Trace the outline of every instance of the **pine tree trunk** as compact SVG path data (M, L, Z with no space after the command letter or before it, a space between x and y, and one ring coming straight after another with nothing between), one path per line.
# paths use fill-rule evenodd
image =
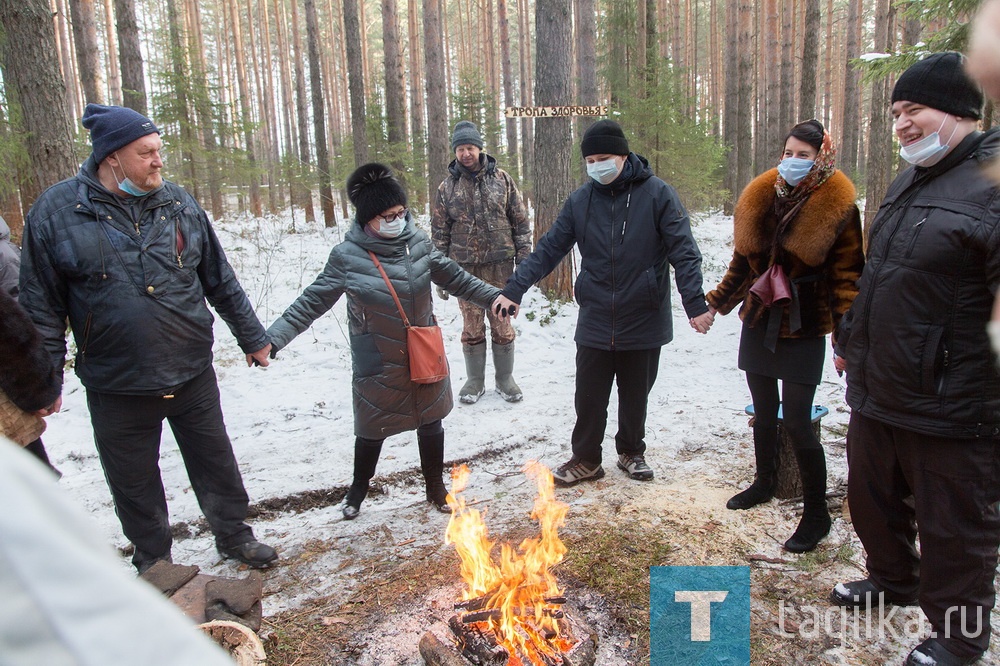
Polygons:
M427 182L427 166L425 134L424 94L425 84L422 78L420 24L417 0L407 0L409 75L410 103L410 143L413 155L414 171L411 178L414 186L409 193L419 205L425 202L428 188L417 185Z
M813 119L816 115L816 96L819 59L818 45L821 32L820 11L820 0L805 0L805 21L804 25L799 107L798 120Z
M212 214L215 219L220 219L224 213L222 203L221 182L216 145L215 126L215 119L213 115L207 77L207 59L204 52L205 42L203 35L200 8L197 0L185 0L186 14L191 30L188 41L190 56L192 86L195 91L193 104L197 119L194 124L200 135L201 146L204 150L204 155L200 160L205 162L209 192L209 197Z
M790 128L780 127L781 113L780 108L776 101L781 99L781 88L783 84L779 76L779 69L777 65L780 61L779 38L780 38L778 8L780 0L765 0L765 37L766 41L765 54L765 59L768 64L766 95L767 103L767 118L765 132L765 149L764 154L768 157L768 161L761 165L761 170L772 162L783 148L780 144L785 132Z
M76 62L72 55L73 48L71 31L67 17L66 0L53 0L53 20L56 33L59 58L61 65L62 77L66 92L67 105L65 111L68 118L74 119L78 117L79 111L83 106L80 102L78 86L79 78L77 73Z
M113 0L103 0L104 12L104 21L106 65L108 69L108 86L110 93L110 104L117 105L122 105L121 78L118 60L116 56L117 50L117 37L115 33Z
M173 75L169 84L171 89L170 102L171 114L179 124L181 137L179 158L173 166L176 170L186 169L188 184L192 196L201 203L200 181L197 175L200 157L197 153L197 148L189 105L189 92L190 78L187 70L188 54L184 46L184 41L180 31L184 24L179 18L175 0L166 0L167 24L169 39L168 59Z
M890 105L891 77L885 77L872 83L866 178L866 194L864 224L866 230L874 217L891 181L895 163L893 152L893 137ZM878 0L876 7L874 48L880 52L888 52L895 47L894 17L895 11L890 0Z
M294 89L292 83L292 58L278 58L280 70L281 112L281 120L284 137L282 161L285 180L288 186L288 196L292 209L292 228L295 229L295 205L302 205L295 187L295 170L292 157L296 152L298 144L297 126L294 117ZM275 20L277 47L279 53L290 53L290 49L287 31L287 16L284 10L284 5L279 6L279 0L272 0Z
M502 68L504 107L514 106L514 75L512 69L509 27L509 20L507 10L507 0L497 0L497 14L499 25L500 55ZM505 166L511 172L515 179L519 178L520 170L518 161L519 157L516 118L505 118L506 142L506 155Z
M366 104L364 88L364 62L361 43L361 31L358 10L358 0L343 0L345 37L351 110L353 146L354 150L355 168L368 162L368 142L366 128Z
M278 91L274 84L273 66L263 66L262 73L264 77L263 87L266 91L261 100L263 117L267 119L266 128L266 152L264 156L267 165L266 180L269 213L273 215L278 212L281 195L278 181L279 153L279 118L276 110L278 105L276 99ZM261 47L261 62L266 63L271 62L273 53L271 37L271 20L270 11L266 0L258 0L258 12L262 24L261 29L262 40Z
M304 0L310 76L311 96L315 144L317 157L316 162L318 173L321 207L325 227L334 227L336 223L330 174L330 166L326 131L324 98L319 49L318 21L314 0Z
M399 35L396 0L381 0L382 10L383 43L387 133L388 143L399 145L406 140L405 97L401 39ZM401 169L402 163L397 166L397 170Z
M5 37L2 44L4 82L8 98L20 107L24 139L31 168L30 177L21 184L22 207L26 210L46 187L75 174L78 163L73 156L72 135L64 110L66 106L65 87L59 73L52 17L47 0L3 0L0 4L0 23Z
M122 83L122 101L124 106L131 108L144 115L148 115L143 64L138 29L135 12L135 0L114 0Z
M424 13L423 17L428 135L428 200L433 201L438 187L447 175L447 167L450 161L449 155L447 101L447 91L445 79L442 25L442 9L440 0L424 0Z
M536 0L536 56L535 99L540 107L570 104L572 68L571 0ZM547 118L540 120L535 132L535 156L544 156L544 164L534 164L536 213L534 231L535 244L547 232L572 189L570 159L573 154L570 119L566 118ZM573 257L572 252L539 285L551 299L572 300Z
M259 181L256 171L256 159L254 138L251 124L252 120L249 84L245 64L247 59L243 44L239 16L235 0L228 0L230 17L234 40L235 61L237 69L237 76L238 92L241 115L240 121L244 129L244 139L250 173L250 208L253 215L258 217L262 215L262 207Z
M738 73L738 107L741 112L737 114L737 178L736 189L740 193L749 182L754 171L753 157L752 114L754 103L752 93L753 71L753 7L752 0L740 0L738 9L739 33L738 42L739 50Z
M710 34L709 38L710 46L710 62L709 67L711 83L710 82L709 104L712 121L712 133L717 139L720 135L720 124L722 104L721 94L723 65L723 54L719 44L719 27L718 0L710 0Z
M739 89L739 17L737 0L726 0L725 6L726 20L725 75L725 87L723 133L724 142L728 149L725 171L723 177L723 185L728 194L723 209L725 214L732 214L739 192L738 166L739 162L738 149L737 117L743 112L749 112L740 108Z
M533 103L532 91L533 87L531 74L532 70L532 58L530 20L528 0L518 0L518 12L520 27L519 33L520 67L520 105L530 107ZM530 198L534 197L533 173L534 157L534 122L532 118L522 118L522 143L524 152L523 161L522 194L530 192Z
M100 55L98 45L94 0L69 0L76 51L78 69L86 103L104 104L104 85L101 74Z
M575 0L576 20L577 65L579 85L578 103L582 105L598 105L600 101L598 95L596 54L596 0ZM583 116L577 119L577 134L580 138L591 125L597 121L594 117Z
M781 95L779 101L780 118L779 125L782 131L786 131L795 123L793 110L794 106L793 28L794 10L794 0L779 0L782 21L781 30L781 54L780 65Z
M846 47L845 80L842 117L843 117L841 144L839 155L840 168L851 177L857 179L858 171L858 155L860 136L860 114L856 112L860 105L860 74L851 63L856 58L860 56L860 43L862 12L862 0L848 0L848 12L846 34Z
M298 167L292 171L298 175L292 186L293 197L304 210L306 223L312 223L316 221L311 190L307 181L308 166L312 163L309 140L308 104L304 68L304 62L307 55L302 45L299 29L298 6L297 2L292 2L290 22L292 27L291 40L295 55L293 61L295 84L295 106L298 143Z

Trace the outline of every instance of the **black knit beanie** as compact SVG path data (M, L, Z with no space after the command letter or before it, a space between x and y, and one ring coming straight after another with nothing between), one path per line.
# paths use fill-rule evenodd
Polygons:
M630 151L628 142L621 127L617 122L610 120L600 120L592 125L585 133L581 143L581 151L584 158L590 155L600 154L619 155L628 155Z
M127 107L100 105L91 103L86 106L84 114L81 120L82 124L90 133L95 161L98 165L109 155L132 142L144 136L161 132L150 119Z
M484 146L483 140L475 124L470 121L464 120L457 122L454 128L451 143L452 152L456 150L459 145L473 145L477 147L481 150Z
M892 94L892 102L907 101L925 105L949 114L965 118L981 119L984 99L981 89L969 78L964 69L964 56L956 52L938 52L930 55L912 65L899 77Z
M349 177L346 184L349 199L356 209L356 222L363 227L371 220L384 211L398 205L407 206L407 197L405 189L395 177L389 166L372 162L364 165L355 170Z

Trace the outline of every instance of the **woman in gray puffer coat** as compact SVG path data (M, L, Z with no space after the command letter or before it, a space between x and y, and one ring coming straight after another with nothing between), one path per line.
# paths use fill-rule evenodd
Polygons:
M358 168L347 180L347 193L356 210L356 222L347 233L344 241L333 248L324 270L268 330L273 355L325 313L346 293L353 367L353 403L356 438L353 481L342 508L345 519L355 519L373 477L383 442L388 436L416 429L427 500L441 512L449 512L443 480L444 433L441 421L454 407L449 378L428 385L410 381L405 328L395 303L369 252L377 255L412 326L434 326L431 287L432 282L452 294L488 309L499 296L500 290L477 279L435 249L426 233L416 227L408 214L406 192L387 165L371 163Z

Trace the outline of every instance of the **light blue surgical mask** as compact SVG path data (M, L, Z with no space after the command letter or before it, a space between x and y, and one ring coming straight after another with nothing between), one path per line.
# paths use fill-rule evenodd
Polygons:
M402 232L405 227L406 222L405 217L400 216L390 222L385 221L385 219L380 219L380 225L377 233L384 238L390 239L398 237Z
M949 144L958 128L957 122L948 142L941 144L939 133L947 119L946 115L937 131L911 144L901 146L899 152L900 157L913 165L923 167L930 167L940 161L949 150Z
M809 160L801 158L791 157L783 158L778 167L778 172L788 185L794 187L803 180L815 164L815 160Z
M122 181L118 181L114 168L112 166L112 173L117 185L119 189L131 196L136 197L145 197L160 189L162 186L147 191L142 189L138 186L126 175Z
M620 171L616 161L613 157L606 160L586 164L588 176L600 183L606 185L614 181Z

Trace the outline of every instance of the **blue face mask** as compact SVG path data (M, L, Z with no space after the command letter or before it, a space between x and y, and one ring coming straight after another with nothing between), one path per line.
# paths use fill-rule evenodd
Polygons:
M792 157L787 157L782 160L778 167L778 172L788 185L794 187L805 178L814 165L815 161Z
M127 194L134 197L145 197L160 189L162 186L147 191L140 188L126 175L122 181L118 181L114 168L112 168L112 174L116 181L118 188Z
M606 185L614 181L618 175L619 169L615 158L611 158L606 160L586 164L588 176L600 183Z

